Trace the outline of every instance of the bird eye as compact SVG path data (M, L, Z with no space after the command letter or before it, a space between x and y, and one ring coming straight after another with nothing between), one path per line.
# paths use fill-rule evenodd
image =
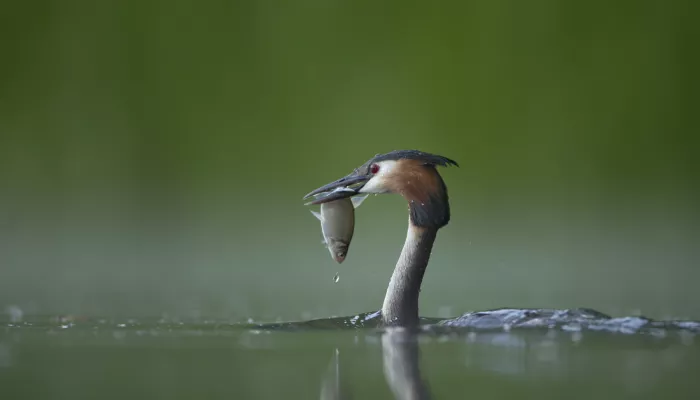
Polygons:
M370 167L370 172L373 174L375 174L379 172L379 168L380 169L378 164L372 164Z

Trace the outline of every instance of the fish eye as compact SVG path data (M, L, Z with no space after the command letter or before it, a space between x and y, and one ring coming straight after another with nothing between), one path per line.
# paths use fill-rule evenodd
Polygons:
M380 169L378 164L372 164L370 167L370 172L371 174L375 174L379 172L379 168Z

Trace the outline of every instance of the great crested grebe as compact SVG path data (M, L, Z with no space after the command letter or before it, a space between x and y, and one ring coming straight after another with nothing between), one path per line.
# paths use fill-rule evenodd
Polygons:
M419 322L418 303L420 288L438 230L446 225L450 219L450 210L446 185L435 167L453 165L458 166L456 162L448 158L415 150L399 150L377 155L346 176L310 192L304 198L316 196L314 200L306 204L321 204L358 195L394 193L399 194L408 201L409 217L407 237L388 286L381 312L384 325L410 327L417 326Z

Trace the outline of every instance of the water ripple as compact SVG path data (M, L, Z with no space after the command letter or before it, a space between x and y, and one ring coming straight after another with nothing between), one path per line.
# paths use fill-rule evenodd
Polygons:
M639 316L611 317L598 311L584 308L574 309L524 309L504 308L493 310L468 313L456 318L441 321L436 324L442 326L479 329L548 328L558 328L568 332L587 330L626 334L654 334L658 335L660 331L687 331L695 334L700 333L700 322L684 320L655 320Z
M506 331L529 329L543 329L573 333L587 331L595 331L619 334L641 334L663 337L672 332L680 332L689 344L700 331L700 322L689 320L655 320L641 316L612 317L598 311L586 308L566 309L534 309L502 308L492 310L472 312L450 319L421 317L421 327L424 332L459 331L467 332L476 331ZM31 329L44 329L54 333L63 330L87 329L94 330L109 330L170 333L175 332L183 333L188 332L199 335L206 333L220 334L226 332L245 330L272 331L329 330L353 330L382 329L381 311L374 311L346 317L336 317L284 322L266 323L253 322L252 318L244 322L213 320L184 321L177 319L126 319L120 320L100 318L26 318L20 322L13 320L3 322L6 330Z

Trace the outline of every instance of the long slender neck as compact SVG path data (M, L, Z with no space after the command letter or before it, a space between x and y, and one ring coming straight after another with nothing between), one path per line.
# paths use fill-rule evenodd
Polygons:
M409 327L417 327L419 320L418 303L420 288L436 236L438 227L418 227L409 219L408 233L400 256L391 278L385 297L382 309L382 318L385 325Z

